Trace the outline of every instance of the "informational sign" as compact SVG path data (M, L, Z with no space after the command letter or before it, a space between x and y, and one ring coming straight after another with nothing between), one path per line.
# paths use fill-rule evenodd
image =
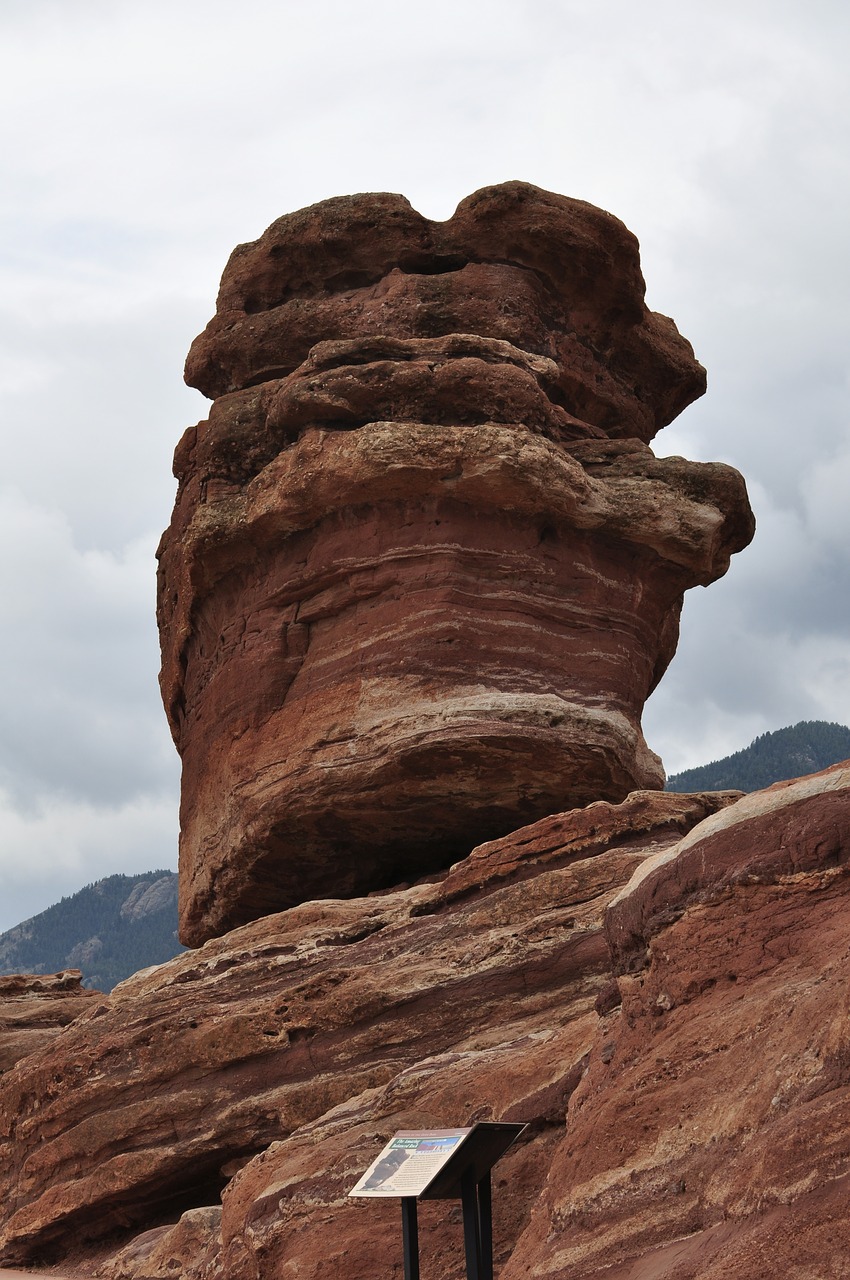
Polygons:
M361 1177L348 1195L370 1197L418 1197L422 1195L472 1131L469 1127L459 1129L397 1132Z
M419 1280L417 1200L462 1199L464 1242L468 1280L493 1280L491 1168L527 1128L524 1123L483 1121L466 1128L419 1131L397 1131L348 1194L360 1197L393 1197L401 1199L404 1272L405 1280Z

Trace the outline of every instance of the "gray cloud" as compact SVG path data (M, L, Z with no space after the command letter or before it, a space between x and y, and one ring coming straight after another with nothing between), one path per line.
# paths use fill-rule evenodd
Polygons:
M108 872L175 864L177 765L157 698L152 553L172 503L171 452L184 427L205 413L203 400L180 384L188 342L212 314L217 281L230 250L287 210L348 190L401 190L429 217L447 217L461 197L482 184L518 177L609 207L640 236L650 305L674 316L709 370L709 394L657 440L657 452L730 461L747 475L759 523L757 539L721 583L687 601L679 654L646 712L646 735L672 771L725 754L761 732L801 718L850 719L848 508L850 458L845 301L850 96L844 60L850 17L844 3L741 0L699 5L673 0L525 0L436 0L424 11L384 0L318 0L310 6L259 0L132 4L127 0L9 2L0 15L0 432L0 576L4 613L0 644L0 929Z

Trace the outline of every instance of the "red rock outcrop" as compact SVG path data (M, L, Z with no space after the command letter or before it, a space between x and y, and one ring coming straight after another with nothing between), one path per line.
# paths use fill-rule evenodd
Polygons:
M848 1251L843 1204L850 1178L850 763L746 797L644 794L554 817L481 849L435 881L369 899L306 904L249 926L133 980L0 1080L0 1258L20 1262L68 1252L62 1268L114 1280L314 1280L331 1275L380 1280L400 1273L398 1205L348 1200L347 1192L392 1131L494 1118L529 1121L528 1133L498 1166L494 1192L497 1274L504 1280L729 1280L761 1280L775 1268L790 1280L833 1280L846 1274ZM460 1280L463 1270L459 1209L451 1202L421 1206L421 1246L429 1272Z
M683 592L720 576L754 529L742 481L729 467L655 458L645 442L704 388L704 373L671 322L646 310L635 239L615 218L589 206L517 182L470 196L447 223L430 223L397 196L361 196L329 201L279 220L256 243L237 248L224 274L216 316L190 352L186 376L215 400L208 420L187 432L174 459L180 485L172 523L161 547L159 609L163 696L183 762L181 817L181 940L191 945L299 900L361 893L437 871L483 842L551 813L661 785L664 773L639 729L643 704L673 655Z
M503 1279L580 1276L585 1280L761 1280L776 1269L791 1280L847 1276L850 1260L845 1209L850 1169L850 761L817 775L755 793L694 828L678 845L645 862L607 910L606 929L618 969L622 1008L602 1021L584 1078L571 1097L564 1138L529 1226L502 1274Z
M6 1072L19 1060L50 1043L60 1029L75 1019L87 1006L86 1002L101 998L99 993L83 988L81 970L65 970L55 974L16 975L0 976L0 1073Z
M311 902L251 924L117 986L43 1051L0 1079L0 1261L21 1263L80 1251L89 1270L100 1237L133 1236L120 1254L103 1262L104 1276L172 1275L189 1237L198 1276L279 1276L319 1262L303 1254L303 1230L324 1223L338 1248L347 1250L347 1276L373 1275L396 1254L395 1215L343 1199L376 1148L397 1127L462 1119L520 1117L533 1122L528 1140L504 1165L515 1183L498 1208L501 1256L522 1230L562 1131L566 1100L580 1078L598 1023L593 1003L611 985L610 964L601 926L605 906L637 867L738 794L695 796L637 793L619 806L603 803L545 820L477 852L438 880L363 900ZM460 1259L460 1235L451 1229L447 1256ZM223 1186L228 1185L219 1239L216 1206ZM451 1205L435 1208L439 1225L452 1221Z
M0 1055L0 1260L111 1280L388 1280L401 1272L398 1205L348 1200L347 1192L394 1130L522 1119L528 1129L496 1169L495 1258L500 1280L759 1280L779 1269L788 1280L836 1280L849 1274L844 1204L850 1179L850 763L755 794L666 795L639 728L643 701L673 655L682 592L717 577L753 531L742 480L730 468L654 457L647 442L702 387L702 374L671 322L646 312L634 238L610 215L518 183L470 196L446 224L429 223L394 195L332 201L281 220L230 259L215 318L190 353L189 376L216 399L209 420L186 434L176 456L181 489L161 557L162 687L183 759L182 911L184 936L206 944L98 995L68 975L0 981ZM459 1280L464 1270L458 1205L422 1205L424 1274Z

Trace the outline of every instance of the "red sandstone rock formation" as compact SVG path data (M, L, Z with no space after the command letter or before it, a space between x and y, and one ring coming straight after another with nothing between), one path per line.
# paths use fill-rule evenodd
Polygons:
M65 970L57 974L0 976L0 1073L6 1072L19 1060L50 1043L60 1030L83 1012L87 1001L100 998L100 993L82 988L80 970Z
M601 921L605 906L636 868L738 793L702 797L640 792L618 807L604 802L546 820L485 848L437 881L365 899L308 903L250 925L120 984L43 1051L0 1080L0 1260L19 1263L82 1249L88 1266L98 1237L151 1229L189 1207L203 1211L176 1228L181 1241L202 1228L205 1277L278 1276L284 1259L300 1255L313 1203L335 1248L347 1250L349 1276L374 1276L376 1257L395 1257L395 1216L342 1198L375 1149L396 1128L489 1117L531 1120L530 1143L513 1154L505 1168L516 1179L510 1212L499 1211L502 1254L523 1228L562 1130L566 1100L580 1078L598 1023L593 1003L612 981ZM112 1277L167 1275L167 1259L184 1256L171 1228L131 1241L103 1273ZM221 1243L210 1225L218 1194L246 1166L226 1195ZM459 1257L459 1232L451 1231L449 1255ZM253 1236L263 1260L245 1260ZM442 1224L453 1217L448 1204L436 1211Z
M504 1279L580 1276L586 1280L761 1280L775 1270L792 1280L846 1276L850 1263L845 1204L850 1183L850 763L754 794L694 828L677 846L646 861L608 909L606 926L623 1006L601 1023L585 1076L571 1097L566 1132L531 1223L502 1274Z
M731 469L653 457L647 442L702 387L702 374L671 322L646 312L634 238L610 215L517 183L473 195L445 225L427 222L396 196L331 201L282 220L228 264L216 317L190 353L189 375L217 401L177 449L180 494L162 552L163 692L183 757L183 936L198 939L252 921L86 1002L81 1015L0 1077L0 1262L48 1263L103 1280L388 1280L400 1270L398 1206L347 1199L355 1179L395 1129L523 1119L529 1129L496 1170L496 1262L502 1280L761 1280L779 1265L788 1280L843 1276L842 1199L850 1182L850 1050L846 972L850 895L850 764L761 793L684 796L628 788L661 779L639 731L642 702L672 656L683 590L713 580L753 532L741 479ZM458 1206L437 1202L420 1216L426 1274L459 1280L464 1270ZM330 899L392 882L392 891Z
M190 352L186 376L215 400L209 420L188 431L175 454L180 493L161 550L160 603L163 696L183 762L181 822L181 938L189 945L308 898L352 895L442 869L478 844L552 812L662 784L662 770L639 730L642 705L674 654L683 591L715 580L753 533L741 477L727 467L656 459L645 442L704 388L704 373L672 322L645 309L636 240L614 217L581 203L512 182L474 194L447 223L430 223L397 196L361 196L329 201L279 220L256 243L237 248L224 274L216 316Z
M842 1277L848 1258L843 1204L850 1178L850 1051L847 972L850 929L850 762L745 798L643 794L552 818L481 849L433 883L357 901L311 903L251 925L133 980L0 1081L0 1258L20 1262L69 1251L62 1268L114 1280L279 1280L344 1275L351 1280L389 1280L400 1268L398 1205L347 1200L347 1191L392 1131L494 1118L528 1120L529 1133L498 1167L494 1195L497 1274L504 1280L729 1280L763 1280L771 1266L790 1280ZM445 1280L464 1275L458 1208L449 1202L422 1206L422 1259Z

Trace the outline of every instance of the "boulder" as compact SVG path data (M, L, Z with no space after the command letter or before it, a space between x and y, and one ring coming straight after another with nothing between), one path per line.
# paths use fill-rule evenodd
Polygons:
M515 182L470 196L448 223L430 223L397 196L350 196L289 215L230 258L214 318L189 355L188 379L216 398L208 420L187 432L174 457L180 485L172 521L160 548L159 610L163 698L182 759L180 937L189 946L306 899L360 894L444 869L477 845L555 812L663 785L663 769L640 732L641 709L675 651L683 592L717 579L754 532L743 480L729 467L655 458L645 441L703 387L703 372L673 324L646 311L635 238L610 214Z

